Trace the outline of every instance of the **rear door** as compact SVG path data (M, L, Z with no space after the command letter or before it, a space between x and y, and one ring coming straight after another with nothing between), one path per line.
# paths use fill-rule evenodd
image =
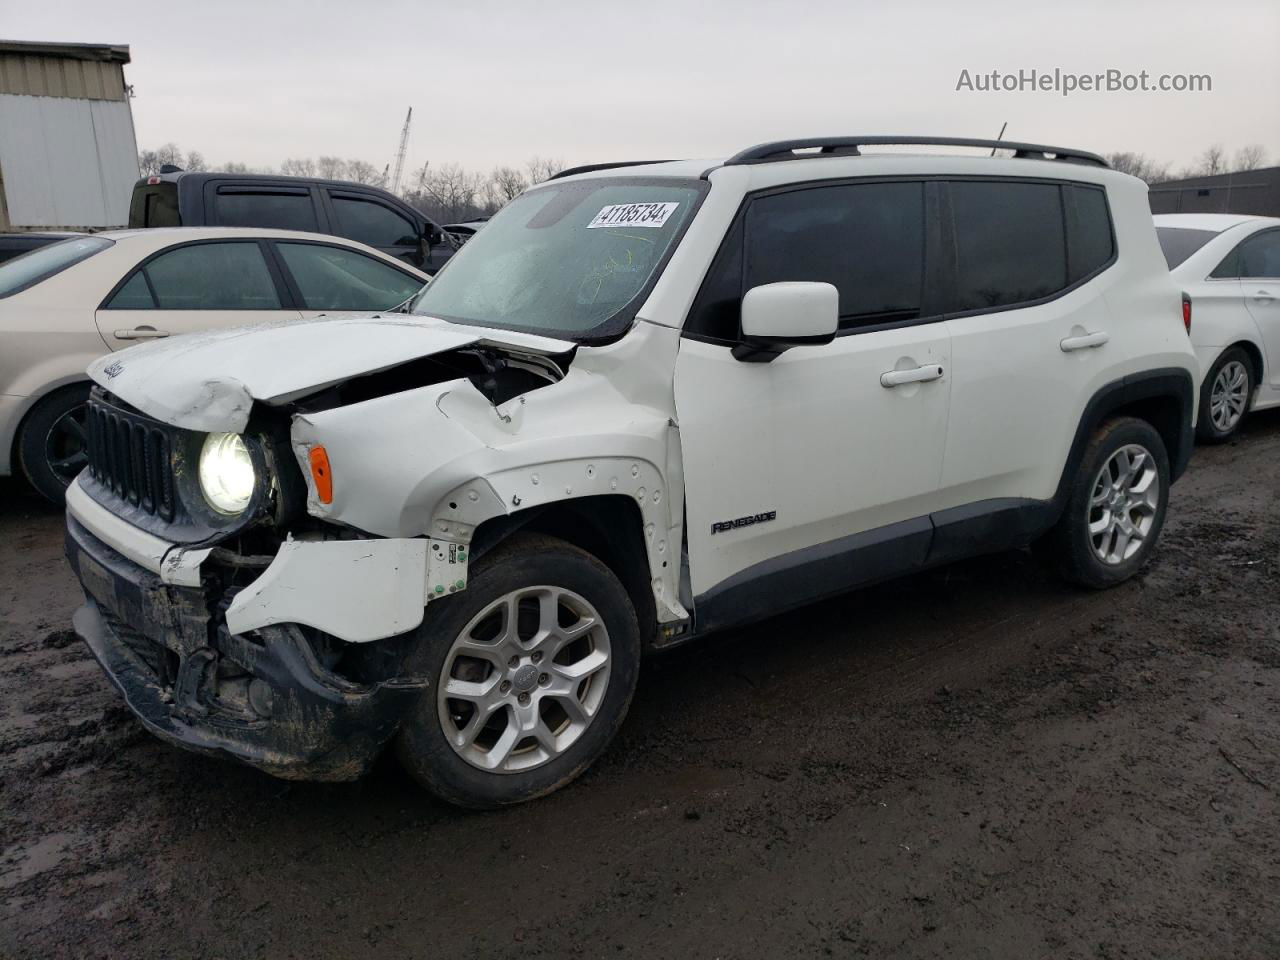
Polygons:
M1104 189L1046 180L953 180L946 184L954 249L954 273L944 304L952 339L954 377L946 454L943 466L942 498L948 507L986 504L997 509L1003 500L1047 500L1054 495L1084 404L1112 363L1108 342L1124 335L1108 313L1106 302L1088 282L1113 262L1116 248Z
M99 330L111 349L126 347L140 341L202 330L301 317L300 311L285 306L291 298L262 240L194 241L173 246L148 257L123 278L105 299L95 315Z
M1238 250L1240 279L1246 306L1257 324L1264 342L1266 357L1266 382L1273 390L1280 387L1280 229L1270 229L1258 233L1243 242Z
M394 309L419 291L428 279L407 266L401 267L345 246L317 242L274 240L272 245L278 255L282 274L304 316L355 314L367 314Z

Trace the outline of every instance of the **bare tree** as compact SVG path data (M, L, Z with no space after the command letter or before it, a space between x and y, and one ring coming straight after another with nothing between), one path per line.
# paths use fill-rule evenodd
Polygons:
M346 161L345 168L345 178L356 182L380 187L385 185L386 177L383 171L379 170L375 165L363 160L354 159Z
M140 151L138 159L140 170L144 176L154 175L160 172L161 168L166 165L183 166L184 156L180 148L176 144L169 142L156 149Z
M534 184L544 182L563 170L565 166L562 160L535 156L526 162L526 169L529 175L530 182Z
M1195 174L1206 176L1219 174L1227 172L1228 165L1224 148L1221 144L1214 144L1206 149L1197 159L1193 168Z
M338 157L321 155L316 162L316 172L319 177L327 179L345 179L347 165L345 161Z
M497 166L490 174L484 188L487 206L495 210L501 207L524 191L529 185L524 174L518 169L508 166Z
M208 165L202 153L196 150L193 150L188 152L182 165L184 170L194 172L206 171Z
M1149 183L1154 183L1169 179L1169 165L1148 158L1145 154L1129 152L1114 152L1106 155L1105 159L1112 168L1139 178Z
M1233 166L1234 170L1243 171L1258 169L1266 165L1267 161L1267 154L1265 148L1260 144L1251 144L1243 147L1236 152Z
M138 155L138 163L140 174L145 177L154 175L158 173L160 165L157 159L157 152L154 150L141 150Z
M282 163L280 169L281 174L289 176L312 177L316 176L316 162L309 158L289 158Z
M478 200L485 183L481 176L462 167L456 163L448 163L437 168L425 163L418 173L416 188L405 197L415 206L434 219L442 223L457 222L472 218L484 212Z

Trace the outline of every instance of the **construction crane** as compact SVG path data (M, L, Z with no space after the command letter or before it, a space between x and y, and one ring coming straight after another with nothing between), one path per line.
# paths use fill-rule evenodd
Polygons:
M393 193L398 193L406 154L412 115L412 106L408 110L400 138L398 151L394 163L394 171L391 176L388 189Z

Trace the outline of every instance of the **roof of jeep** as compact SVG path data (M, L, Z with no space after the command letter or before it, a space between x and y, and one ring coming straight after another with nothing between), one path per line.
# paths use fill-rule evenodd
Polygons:
M768 179L801 180L855 176L864 172L868 175L919 173L925 175L952 173L963 175L985 174L1030 177L1044 177L1098 181L1113 178L1134 179L1111 168L1064 160L984 156L971 153L933 153L885 151L864 153L860 155L834 154L782 158L743 165L728 165L724 159L695 159L639 163L623 166L607 165L566 171L553 181L627 177L697 179L710 177L720 170L770 171L773 175Z
M709 179L718 170L737 167L763 168L771 171L763 179L778 183L812 178L818 162L834 177L873 173L911 174L917 171L930 174L947 173L946 167L955 163L958 173L991 172L991 166L999 166L1000 172L1013 176L1043 176L1055 168L1044 168L1044 163L1069 164L1075 177L1083 169L1106 172L1105 176L1120 176L1102 156L1081 149L1013 141L944 136L896 135L845 135L766 142L751 146L724 160L641 161L592 164L565 169L549 179L621 176L673 177ZM877 148L902 147L946 148L952 152L901 153ZM986 156L953 152L957 149L989 151ZM869 155L863 151L866 147L876 148ZM1013 156L995 156L998 150Z
M1219 233L1242 224L1268 220L1280 224L1280 218L1246 215L1224 214L1191 214L1160 214L1152 217L1157 227L1208 231Z

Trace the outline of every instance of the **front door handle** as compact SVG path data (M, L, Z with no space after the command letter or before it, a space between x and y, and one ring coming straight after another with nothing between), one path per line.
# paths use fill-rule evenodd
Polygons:
M136 328L126 329L118 329L114 331L114 338L121 340L137 340L168 337L170 332L157 329L148 325L142 325Z
M1255 301L1263 303L1269 303L1276 299L1269 291L1264 289L1256 292L1254 296Z
M1109 338L1108 334L1102 331L1079 336L1069 337L1060 341L1060 347L1063 352L1071 352L1083 349L1096 348L1101 346L1108 342Z
M880 382L883 387L891 388L906 384L925 382L939 379L944 375L943 366L934 364L905 370L894 370L883 373L880 378Z

